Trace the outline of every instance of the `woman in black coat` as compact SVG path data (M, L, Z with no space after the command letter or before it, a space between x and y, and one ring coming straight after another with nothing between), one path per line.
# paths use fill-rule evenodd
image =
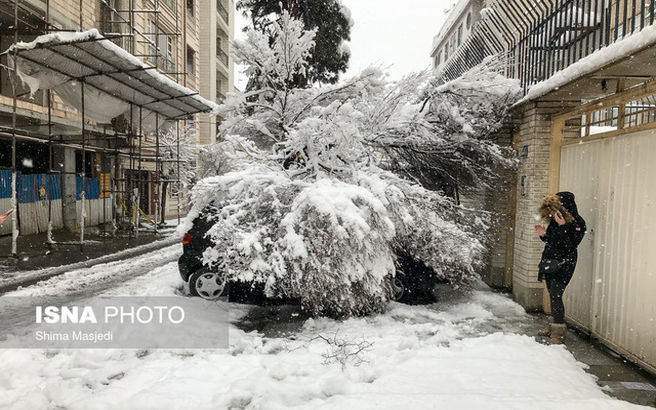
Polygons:
M579 215L574 194L570 192L560 192L555 195L548 195L543 199L540 209L543 220L549 221L546 229L540 225L535 225L535 230L545 244L540 265L539 281L545 280L549 292L553 322L549 330L542 331L538 335L551 337L551 344L562 344L565 338L566 330L564 319L565 313L562 298L564 292L573 275L578 257L577 248L586 233L586 225L584 219Z

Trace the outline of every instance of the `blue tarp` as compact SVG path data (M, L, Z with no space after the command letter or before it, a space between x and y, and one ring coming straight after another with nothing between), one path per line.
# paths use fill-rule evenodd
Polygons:
M61 199L61 192L60 175L36 174L23 174L18 176L17 196L19 203L30 203L42 200L56 200ZM11 180L11 172L9 172L9 180ZM10 189L10 197L11 195L11 187Z
M85 199L99 199L101 190L100 178L85 178ZM76 200L81 200L81 194L83 185L81 176L76 176Z
M7 198L11 198L12 194L11 189L12 170L0 170L0 199ZM17 173L19 176L20 174L18 171Z

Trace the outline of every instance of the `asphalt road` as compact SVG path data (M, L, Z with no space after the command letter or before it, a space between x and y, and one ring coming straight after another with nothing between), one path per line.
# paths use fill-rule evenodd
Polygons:
M86 268L71 269L47 280L39 282L31 286L7 293L0 297L0 341L5 335L22 333L22 329L34 324L36 306L73 304L98 295L115 288L123 286L129 281L133 280L171 262L176 261L181 252L180 245L176 244L141 255L129 257L113 262L100 264Z

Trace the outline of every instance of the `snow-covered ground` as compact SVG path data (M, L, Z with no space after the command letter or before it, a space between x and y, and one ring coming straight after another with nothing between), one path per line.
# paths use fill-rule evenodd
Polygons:
M0 350L0 408L5 409L277 409L281 408L398 409L444 408L449 409L626 409L635 406L606 396L592 378L564 347L543 345L520 333L534 331L535 324L521 307L506 297L482 287L469 295L444 295L440 303L428 306L391 305L384 314L341 321L329 319L307 319L292 307L251 309L247 306L222 303L231 309L230 348L215 350ZM155 260L172 260L180 248L172 247L131 260L91 270L74 272L13 293L17 295L77 294L80 286L93 288L94 284L130 265L134 269L150 267L148 271L130 279L124 275L109 288L104 285L97 288L102 295L181 295L182 284L174 261L152 269ZM267 319L267 313L279 311L288 316L280 323ZM359 349L364 349L357 357L352 354Z

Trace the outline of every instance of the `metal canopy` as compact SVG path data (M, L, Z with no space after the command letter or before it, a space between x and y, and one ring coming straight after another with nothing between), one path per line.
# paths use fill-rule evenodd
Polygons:
M16 57L19 65L24 64L30 67L39 67L42 75L50 73L52 77L83 81L86 86L131 104L160 114L167 119L180 119L196 113L213 111L216 104L203 98L195 92L175 82L157 71L154 67L146 65L137 58L108 39L99 34L97 30L93 29L85 32L73 33L57 33L41 36L29 43L16 43L3 53Z

